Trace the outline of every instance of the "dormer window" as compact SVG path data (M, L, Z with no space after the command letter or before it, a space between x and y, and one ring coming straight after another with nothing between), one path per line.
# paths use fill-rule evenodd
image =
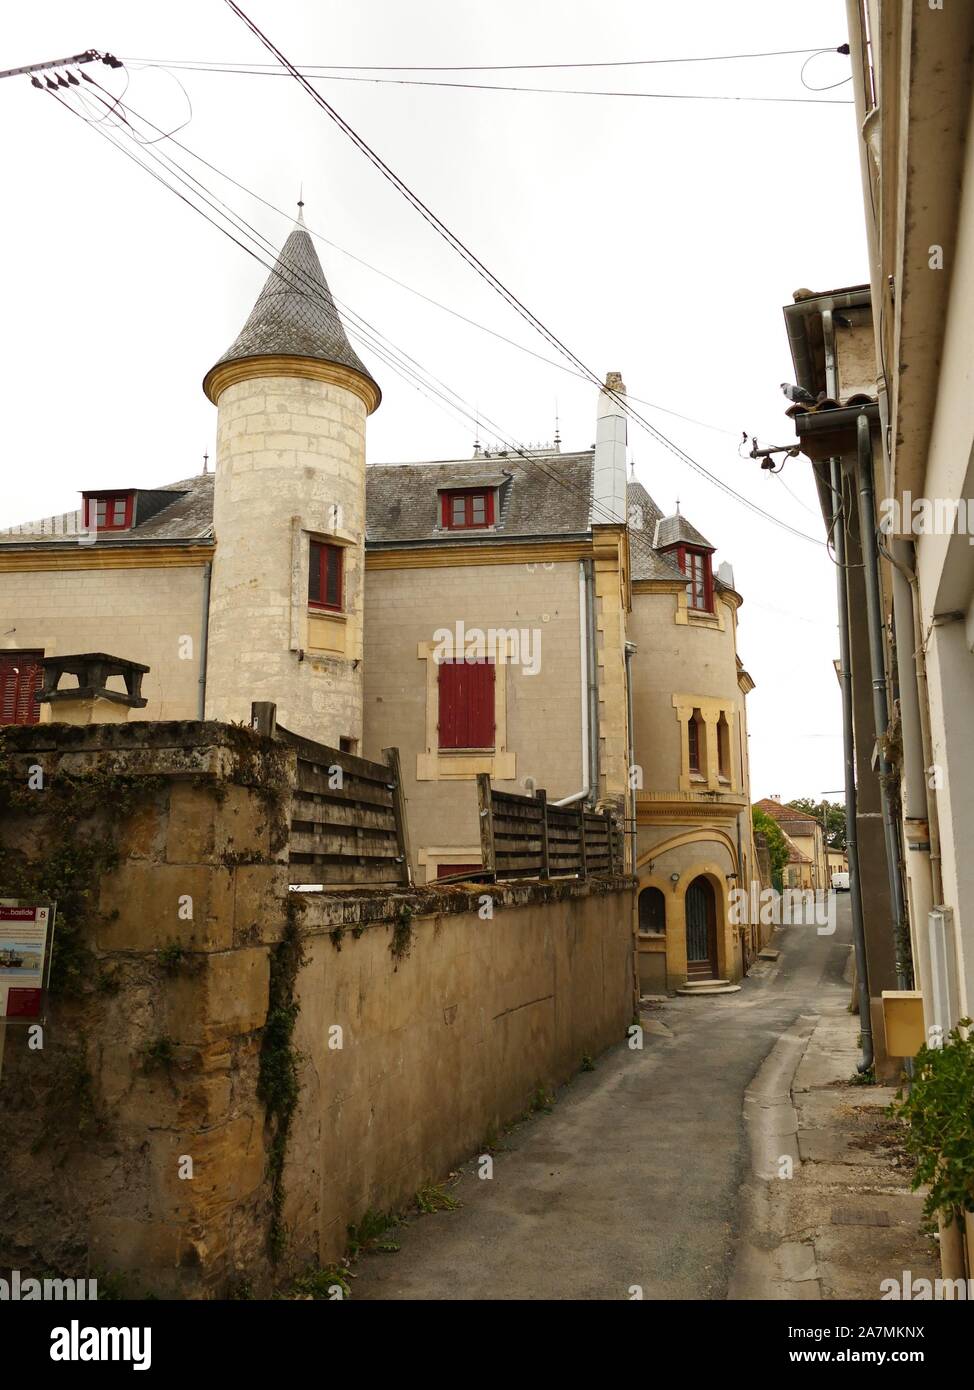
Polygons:
M462 490L446 490L441 493L441 520L443 528L450 530L473 529L484 529L494 525L494 489L464 489Z
M680 546L677 551L678 561L681 569L689 581L687 585L688 605L692 610L703 612L713 612L713 580L710 552L687 546Z
M89 530L106 531L119 531L128 529L132 526L134 496L133 492L92 492L83 494L83 511L85 528Z

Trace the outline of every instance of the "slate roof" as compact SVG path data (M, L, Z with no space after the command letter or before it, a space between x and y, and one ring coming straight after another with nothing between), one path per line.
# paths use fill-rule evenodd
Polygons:
M588 532L591 499L593 451L573 454L533 454L530 461L514 455L425 464L373 465L366 470L367 540L375 543L457 541L467 543L496 536L505 538L544 535L583 535ZM441 529L438 490L478 486L499 488L499 509L494 528L483 532L452 532Z
M157 489L134 489L138 493L151 496L154 508L144 521L124 532L102 532L97 542L98 546L140 543L163 543L171 541L209 541L213 535L213 474L205 474L169 484ZM20 524L0 533L0 544L42 545L70 541L85 533L81 507L75 510ZM173 494L172 501L165 505L165 494Z
M705 537L683 516L678 513L672 516L660 519L657 525L654 540L655 547L664 547L680 543L685 543L715 549Z
M300 220L288 237L244 327L232 345L214 365L258 357L283 355L313 358L349 367L374 383L373 377L349 343L311 238Z
M594 453L590 450L569 454L537 451L526 460L514 454L423 464L370 465L366 470L367 543L373 545L491 544L495 540L549 536L585 536L589 534ZM213 476L212 472L175 482L158 489L135 489L143 496L151 496L156 509L145 521L122 533L102 532L97 544L115 546L213 540ZM641 483L628 482L632 579L686 580L673 558L653 549L652 538L663 513ZM498 510L494 527L481 531L450 531L440 528L439 490L479 486L498 488ZM84 530L81 509L25 523L0 533L0 543L36 546L73 541ZM169 505L163 505L167 492L175 495Z

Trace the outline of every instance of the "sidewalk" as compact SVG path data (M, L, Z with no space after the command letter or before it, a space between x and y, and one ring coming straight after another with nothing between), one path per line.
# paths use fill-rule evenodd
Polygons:
M858 1019L848 1012L848 990L832 988L823 993L820 1015L803 1017L777 1044L748 1089L744 1107L752 1154L752 1174L743 1192L745 1224L741 1250L730 1289L729 1298L879 1300L882 1281L911 1271L913 1278L936 1278L940 1272L936 1241L919 1233L924 1197L910 1190L910 1171L896 1124L884 1113L897 1088L853 1083L858 1059Z

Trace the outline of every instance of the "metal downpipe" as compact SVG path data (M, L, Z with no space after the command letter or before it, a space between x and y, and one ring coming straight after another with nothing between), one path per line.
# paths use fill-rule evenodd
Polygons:
M833 533L837 565L837 598L840 656L840 681L842 706L844 773L847 845L850 879L850 895L862 1045L862 1058L856 1069L862 1074L872 1069L875 1056L873 1039L857 833L857 802L848 602L846 583L846 544L845 519L841 514L840 461L834 457L830 461L830 479L832 491Z
M911 987L904 965L902 947L907 935L903 891L899 865L899 837L892 817L887 782L891 768L883 747L889 722L882 615L878 566L872 470L872 449L869 420L864 413L857 418L857 482L859 497L860 537L864 569L875 731L877 742L880 790L890 896L894 917L896 968L898 988L905 989Z

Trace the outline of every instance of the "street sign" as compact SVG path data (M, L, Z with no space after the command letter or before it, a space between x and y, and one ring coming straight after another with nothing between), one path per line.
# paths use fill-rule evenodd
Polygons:
M55 905L14 899L0 899L0 1024L35 1024L44 1022L51 960Z

